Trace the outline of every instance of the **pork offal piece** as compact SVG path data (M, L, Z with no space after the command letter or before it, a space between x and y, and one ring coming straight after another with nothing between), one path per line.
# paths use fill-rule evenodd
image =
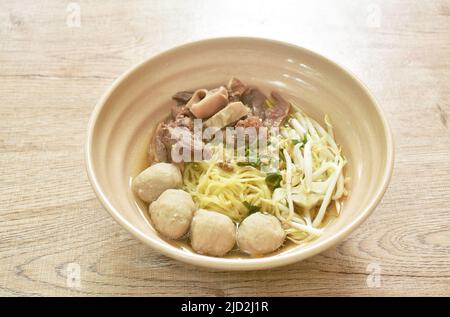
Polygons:
M193 113L196 118L205 119L210 117L227 105L228 101L228 90L224 87L221 87L208 91L205 89L201 89L197 90L187 104L188 109Z
M178 92L172 96L172 99L176 101L180 105L184 105L188 103L188 102L192 97L194 93L195 92L189 91L180 91Z
M242 94L247 90L247 86L244 84L238 79L234 77L232 77L228 83L227 86L229 98L229 101L232 102L239 101Z
M228 105L205 122L204 125L207 128L211 127L215 127L220 129L236 121L245 116L249 113L249 108L245 106L242 102L233 102L228 104Z
M192 117L181 113L174 119L172 119L168 122L160 122L155 131L154 136L152 140L148 149L148 157L149 161L154 162L172 162L171 154L172 146L176 143L179 138L177 138L177 132L181 131L189 135L193 138L193 122ZM200 142L202 147L203 147L203 142ZM195 145L199 144L195 141Z
M256 116L248 116L247 118L240 120L236 123L235 127L250 128L255 128L257 129L261 127L262 125L262 121L260 117Z
M168 147L171 146L170 143L171 142L169 132L167 128L167 124L161 121L158 125L154 133L154 135L149 145L147 153L148 154L148 158L150 162L170 162L169 158Z
M248 88L241 96L240 100L251 108L252 112L253 115L260 117L263 121L265 118L265 102L267 98L266 97L258 88Z
M288 114L290 109L290 104L276 92L271 92L271 96L273 100L273 106L265 110L265 118L264 125L267 127L277 127L281 125Z

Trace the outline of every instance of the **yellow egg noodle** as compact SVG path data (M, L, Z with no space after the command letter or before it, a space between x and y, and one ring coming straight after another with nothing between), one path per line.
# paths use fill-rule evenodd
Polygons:
M333 129L328 117L324 116L325 128L306 115L297 107L291 104L294 111L290 113L277 138L281 158L278 170L271 173L264 172L259 166L240 165L235 159L227 160L227 168L222 167L223 162L215 157L207 161L187 163L183 174L184 189L191 194L199 208L214 210L229 216L234 221L238 223L251 213L257 210L274 215L280 220L289 240L299 244L312 240L320 236L324 227L332 216L337 216L341 211L343 198L348 194L345 186L347 182L343 172L346 161L334 139ZM279 182L272 186L270 179L276 179L279 175ZM268 164L262 160L261 164Z
M274 206L269 202L272 194L265 181L265 174L257 169L249 166L239 166L236 164L232 164L233 172L228 172L220 167L217 162L198 162L187 164L184 174L184 180L185 188L191 195L200 208L214 210L227 215L235 221L240 222L250 213L244 202L254 206L261 206L261 211L273 213Z

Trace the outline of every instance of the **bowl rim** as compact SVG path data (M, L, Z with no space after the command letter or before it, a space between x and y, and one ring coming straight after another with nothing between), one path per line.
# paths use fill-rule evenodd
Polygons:
M183 44L153 55L134 65L116 79L104 93L95 106L90 117L87 129L87 139L85 145L85 165L88 177L96 195L104 207L114 219L136 238L167 256L186 263L207 268L230 271L243 270L262 270L287 265L314 256L339 243L352 233L374 210L381 200L388 187L393 172L394 162L394 142L392 132L384 112L369 89L352 72L328 58L311 50L287 42L260 37L214 37ZM327 63L347 74L364 92L369 98L381 121L386 139L386 168L383 175L381 184L365 208L361 210L358 216L348 224L329 237L312 246L307 245L298 250L270 257L242 259L223 258L213 257L187 252L179 248L167 245L167 243L147 236L124 218L121 214L111 203L100 187L93 165L92 152L93 136L98 117L106 102L118 86L141 68L154 59L160 58L178 51L199 45L218 43L225 41L255 41L272 45L281 46L301 51Z

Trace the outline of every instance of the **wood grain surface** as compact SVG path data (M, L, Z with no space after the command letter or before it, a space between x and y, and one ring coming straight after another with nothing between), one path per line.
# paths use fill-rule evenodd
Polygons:
M0 295L12 296L19 295L224 295L228 296L287 295L450 295L450 2L445 0L415 1L194 1L55 1L24 1L2 0L0 8ZM372 216L343 243L311 259L275 270L251 272L215 272L183 264L161 255L136 240L110 217L96 198L85 174L83 152L88 118L96 102L116 77L133 65L154 54L186 42L212 37L237 35L266 37L290 42L317 51L351 70L370 88L384 109L392 127L396 144L396 162L391 184L382 202Z

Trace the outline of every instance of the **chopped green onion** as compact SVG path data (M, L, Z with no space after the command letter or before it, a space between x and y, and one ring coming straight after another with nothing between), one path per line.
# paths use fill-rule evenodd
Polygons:
M303 137L303 142L302 140L303 144L306 144L308 140L307 138L307 134L305 133Z
M281 174L279 173L273 172L275 173L268 173L265 179L266 183L268 186L272 191L280 186L282 178Z
M251 166L255 168L258 168L260 166L261 162L259 156L255 162L247 161L241 162L237 162L237 165L240 166Z
M260 211L261 208L258 206L253 205L249 203L246 201L243 202L243 203L246 208L248 209L249 213L250 214L255 213L259 211Z

